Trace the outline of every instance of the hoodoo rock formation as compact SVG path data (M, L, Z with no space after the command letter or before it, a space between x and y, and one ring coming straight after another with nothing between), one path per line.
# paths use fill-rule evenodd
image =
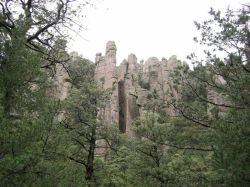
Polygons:
M97 53L95 61L96 65L95 75L96 79L103 88L111 90L111 94L110 99L107 103L106 107L100 111L100 115L104 116L105 119L112 123L119 124L120 131L131 134L131 124L134 119L143 113L148 104L149 99L157 95L158 100L166 100L167 93L171 93L176 98L178 98L178 89L173 84L170 78L170 73L174 68L181 64L181 62L177 60L176 56L173 56L168 60L164 58L161 61L154 57L149 58L144 64L142 60L139 64L135 55L131 54L118 66L116 66L116 44L112 41L108 41L106 47L106 52L104 57L101 53ZM170 107L165 107L164 109L167 114L171 115L175 115L175 111Z

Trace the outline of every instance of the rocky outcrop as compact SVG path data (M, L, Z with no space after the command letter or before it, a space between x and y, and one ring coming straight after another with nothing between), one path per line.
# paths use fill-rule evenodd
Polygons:
M100 114L98 115L101 115L111 123L113 123L118 124L119 120L119 110L118 91L117 83L116 62L116 46L114 42L113 41L109 41L106 46L106 51L105 56L101 56L103 55L101 53L97 53L96 56L96 63L95 61L96 66L95 73L95 77L96 79L103 88L111 90L111 95L109 100L106 105L106 107L100 110Z
M161 61L155 57L150 58L144 62L137 63L137 58L134 54L130 54L127 59L124 59L120 65L116 67L116 46L113 41L109 41L106 46L106 52L104 57L101 53L96 53L96 68L95 75L96 79L102 87L111 91L110 98L105 108L101 110L100 115L101 115L110 122L115 124L119 124L120 131L130 134L132 133L131 126L132 121L138 117L146 108L149 103L150 99L155 92L159 100L166 100L167 93L173 93L174 97L178 98L178 93L170 79L170 73L174 68L181 64L174 55L168 60L164 58ZM164 112L168 113L170 115L175 115L174 108L166 107Z
M228 110L228 107L224 107L227 105L230 105L230 101L226 98L228 97L222 93L219 93L219 92L215 90L215 88L211 86L207 86L207 97L208 103L207 112L209 117L213 119L217 119L225 115L227 110ZM214 83L218 86L222 86L226 84L226 82L222 77L218 75L214 75L213 78ZM215 105L211 103L216 103L216 105Z
M71 85L70 84L68 80L69 80L69 76L65 68L62 64L56 64L55 67L55 74L53 78L53 81L55 85L55 87L53 91L53 95L60 100L64 100L68 95L69 90Z

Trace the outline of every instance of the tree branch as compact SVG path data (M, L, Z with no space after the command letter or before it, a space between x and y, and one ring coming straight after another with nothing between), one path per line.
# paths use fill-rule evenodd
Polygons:
M69 159L80 164L85 165L83 166L87 167L87 164L82 160L76 159L70 156L68 156L68 160Z

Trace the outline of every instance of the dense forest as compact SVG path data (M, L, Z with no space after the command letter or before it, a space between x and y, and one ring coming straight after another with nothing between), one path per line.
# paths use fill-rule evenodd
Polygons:
M243 5L241 10L234 10L228 9L223 13L210 9L210 20L195 24L200 34L194 41L205 47L205 59L200 60L192 53L188 58L192 63L191 68L186 64L177 67L171 74L172 81L178 87L181 97L175 100L171 93L166 93L166 99L158 98L153 92L145 112L132 123L133 138L119 131L118 124L110 124L98 114L100 109L104 107L110 95L110 90L102 89L95 79L95 64L81 56L69 54L66 49L67 43L70 39L67 34L67 29L72 28L79 29L83 27L75 21L90 2L73 0L0 0L0 141L0 186L139 186L167 186L172 187L199 186L231 186L244 187L250 186L250 29L250 9L249 5ZM67 82L71 85L69 95L63 100L57 97L57 87L55 79L60 68L68 74ZM162 109L167 106L171 106L179 113L175 116L166 115ZM95 154L99 145L105 145L106 156L102 157Z

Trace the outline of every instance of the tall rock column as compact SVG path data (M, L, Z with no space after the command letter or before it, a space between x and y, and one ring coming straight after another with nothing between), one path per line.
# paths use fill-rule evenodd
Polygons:
M136 89L136 85L137 73L139 68L139 64L137 62L137 58L134 54L130 54L128 57L128 63L127 70L126 74L124 78L125 78L126 96L126 132L127 134L132 136L131 124L134 119L139 116L139 109L136 103L137 97Z
M105 59L106 63L105 80L105 88L112 88L114 83L115 83L117 79L116 72L116 47L115 42L111 41L108 41L106 45L106 50Z
M118 95L116 65L116 47L115 42L111 41L108 41L106 45L106 51L105 56L101 56L103 55L101 53L97 53L96 56L96 65L95 76L97 81L99 81L100 86L101 86L105 89L110 89L111 93L109 101L108 100L105 108L101 110L101 114L104 118L109 120L109 122L118 124L118 110L119 106L118 101Z
M105 56L102 56L102 54L97 52L95 62L96 66L95 73L95 78L99 83L100 87L101 87L110 91L110 96L104 108L101 108L98 115L102 118L107 122L107 125L113 125L113 124L117 125L119 122L119 110L118 91L116 67L116 47L115 42L111 41L108 41L106 45L106 51ZM106 146L107 148L106 142L103 140L97 140L97 145L105 148L100 148L96 149L96 155L98 155L105 158L108 156Z

